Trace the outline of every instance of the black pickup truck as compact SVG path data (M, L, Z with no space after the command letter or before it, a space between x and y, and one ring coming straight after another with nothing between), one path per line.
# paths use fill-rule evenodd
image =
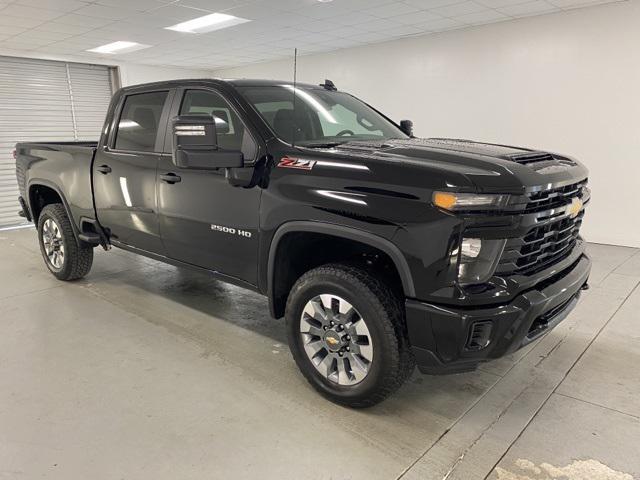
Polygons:
M317 390L335 402L354 407L372 406L397 389L417 365L423 373L444 374L473 370L479 363L511 353L551 330L571 312L588 280L590 264L579 230L590 194L585 167L572 158L549 152L463 140L414 138L409 120L396 123L352 95L338 91L331 81L316 85L272 81L199 79L154 83L121 89L113 96L99 143L18 143L15 150L22 214L35 223L45 264L59 280L76 280L90 272L94 246L115 246L168 263L195 269L268 296L272 317L285 317L290 349L302 373Z

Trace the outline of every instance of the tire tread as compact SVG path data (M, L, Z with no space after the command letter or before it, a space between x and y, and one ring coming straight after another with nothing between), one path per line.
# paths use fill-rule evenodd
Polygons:
M384 333L384 341L391 345L391 368L385 369L385 374L380 380L375 390L364 399L355 400L330 397L332 401L354 408L367 408L381 402L398 389L411 374L415 366L414 360L408 341L404 319L404 308L402 302L386 284L372 274L358 266L347 264L338 263L324 265L311 270L302 275L294 285L291 292L295 292L304 285L314 281L320 277L330 276L340 280L351 287L355 293L381 311L385 312L384 316L388 321L381 321ZM311 385L322 394L327 395L302 369L301 370ZM287 312L289 309L294 296L290 294L287 303ZM296 362L300 367L300 359L295 358Z
M55 203L46 205L40 214L38 225L38 234L40 235L41 226L47 216L53 218L59 226L62 231L63 238L66 240L65 247L67 250L66 261L70 262L69 268L64 268L59 272L51 271L59 280L71 281L79 279L88 274L91 269L93 261L93 247L84 245L76 238L74 229L63 205L59 203Z

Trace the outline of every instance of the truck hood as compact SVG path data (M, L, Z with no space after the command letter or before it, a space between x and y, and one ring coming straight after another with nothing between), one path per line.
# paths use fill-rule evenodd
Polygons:
M472 187L479 191L514 193L537 187L549 188L584 180L588 173L585 167L572 158L544 151L518 147L477 142L468 140L436 138L420 139L393 139L382 142L357 141L344 143L327 151L342 158L354 159L359 158L373 163L380 162L397 164L399 169L404 166L421 167L430 171L438 171L452 186L465 187Z

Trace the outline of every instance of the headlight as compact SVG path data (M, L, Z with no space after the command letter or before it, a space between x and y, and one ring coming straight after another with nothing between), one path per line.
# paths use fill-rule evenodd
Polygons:
M441 192L437 191L433 193L432 200L434 205L444 209L452 211L467 210L477 210L497 208L506 205L509 195L460 193L450 192Z
M463 238L459 248L452 252L452 256L459 256L458 271L458 279L459 283L465 285L483 283L487 281L493 274L499 259L502 254L506 241L505 239L495 240L483 240L475 238Z

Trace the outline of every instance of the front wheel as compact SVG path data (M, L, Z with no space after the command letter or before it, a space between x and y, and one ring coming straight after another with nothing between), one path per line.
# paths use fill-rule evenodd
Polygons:
M335 264L322 266L305 273L293 286L287 302L286 315L287 330L290 349L300 370L313 387L332 401L347 406L359 408L372 406L383 400L397 389L411 373L414 366L404 328L402 304L395 294L382 282L366 271L349 265Z
M60 280L75 280L83 277L90 271L93 260L93 247L81 243L76 240L71 222L63 205L58 203L46 205L40 214L38 221L38 237L41 251L46 265L53 275Z

